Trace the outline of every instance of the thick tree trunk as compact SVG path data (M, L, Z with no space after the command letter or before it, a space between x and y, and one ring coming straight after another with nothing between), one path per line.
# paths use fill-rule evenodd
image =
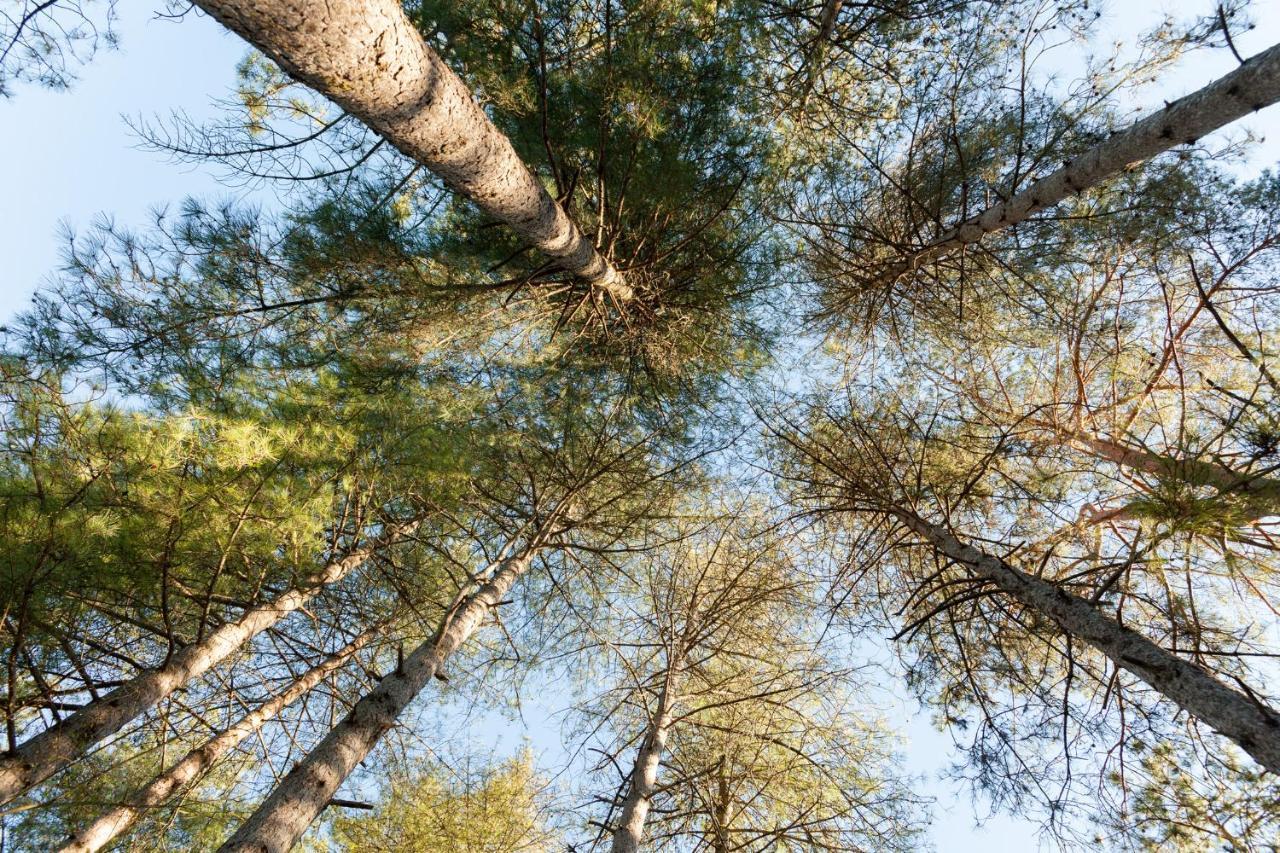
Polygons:
M285 708L303 697L325 678L343 666L354 654L374 640L384 630L382 625L367 630L309 670L283 690L202 746L192 750L170 769L161 773L147 785L130 796L125 803L109 811L84 830L73 835L61 849L61 853L93 853L105 847L125 832L147 811L163 805L175 794L199 781L224 757L273 719Z
M637 853L641 848L645 825L657 783L657 775L662 755L665 749L674 714L675 694L673 687L674 673L669 669L657 705L634 762L628 792L623 801L612 843L612 853Z
M491 579L445 620L438 637L418 646L397 670L383 678L276 787L256 811L220 849L224 853L285 853L291 849L326 805L342 783L394 724L401 713L432 679L448 656L466 642L485 616L500 603L532 561L536 547L505 561Z
M1117 666L1128 671L1221 734L1234 741L1264 767L1273 772L1280 772L1280 714L1250 696L1226 686L1201 668L1169 652L1138 633L1119 624L1085 600L1070 594L1056 585L1026 573L999 558L963 543L944 528L930 523L909 512L897 512L897 517L947 558L994 582L1000 589L1059 625L1061 629L1095 647Z
M268 55L290 74L340 105L409 157L438 175L450 188L469 199L553 259L567 272L607 291L622 302L633 294L618 271L604 259L521 160L505 135L492 124L462 81L423 40L397 0L197 0L197 5Z
M1280 101L1280 45L1276 45L1253 57L1232 72L1117 133L1069 161L1059 169L1006 200L960 223L919 249L898 260L887 276L893 279L966 245L978 243L988 234L1018 224L1035 213L1054 206L1072 194L1087 189L1120 172L1180 144L1189 143L1240 118Z
M142 673L129 682L95 700L38 735L27 740L15 750L0 757L0 802L5 804L69 764L95 744L118 731L141 714L227 658L250 639L306 604L324 586L339 581L385 544L411 532L417 525L413 523L392 528L377 541L329 564L298 587L243 614L239 620L222 625L200 641L175 652L160 668Z

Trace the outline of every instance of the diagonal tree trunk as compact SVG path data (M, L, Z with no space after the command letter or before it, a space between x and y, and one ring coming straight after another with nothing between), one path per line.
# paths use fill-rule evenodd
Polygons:
M1051 427L1057 441L1095 458L1103 459L1121 467L1157 476L1174 478L1192 485L1212 486L1222 495L1237 495L1244 515L1253 520L1280 514L1280 480L1270 477L1241 473L1209 460L1177 457L1153 452L1121 442L1083 432Z
M617 827L612 838L612 853L637 853L641 848L645 825L657 784L657 774L673 720L676 695L674 688L674 667L669 667L652 717L634 762L627 794L623 801Z
M1266 769L1280 773L1280 714L1253 697L1226 686L1204 670L1166 650L1131 629L1126 628L1083 599L1070 594L1057 585L1024 572L1005 561L960 541L945 528L928 522L909 511L899 510L893 512L907 527L927 540L940 554L987 579L1026 606L1057 623L1061 629L1093 646L1120 668L1125 669L1224 736L1232 739Z
M535 545L504 561L490 580L443 620L438 636L419 645L400 666L357 703L350 713L278 784L269 796L220 850L224 853L287 853L297 842L351 772L365 758L409 704L434 677L445 660L470 637L485 616L500 603L516 581L527 570L540 546Z
M389 528L378 540L326 565L324 569L306 580L303 584L243 614L239 620L223 624L200 641L181 649L159 668L145 672L87 705L0 758L0 802L5 804L71 763L98 742L116 732L155 705L230 656L247 641L305 605L322 587L337 582L363 563L380 548L412 532L417 526L417 521Z
M1252 57L1232 72L1117 133L1069 161L1053 173L1032 183L1028 188L958 224L920 248L898 259L886 273L885 279L893 279L964 246L978 243L988 234L1018 224L1039 211L1052 207L1072 194L1086 190L1134 164L1145 161L1177 145L1189 143L1240 118L1280 101L1280 44Z
M1063 435L1070 445L1083 452L1133 470L1160 476L1172 476L1192 484L1212 486L1221 490L1264 494L1280 501L1280 481L1237 472L1215 462L1191 458L1181 458L1152 452L1120 442L1082 433L1071 433Z
M490 121L463 82L423 40L397 0L197 0L197 5L268 55L290 74L343 107L401 151L439 176L445 184L515 231L574 276L608 291L618 301L630 300L633 292L616 269L599 253L521 160L506 136Z
M85 829L71 836L60 853L93 853L105 847L132 827L147 811L161 806L177 793L201 780L219 761L274 718L285 708L303 697L325 678L348 662L354 654L374 640L385 627L378 625L367 630L309 670L283 690L205 744L190 751L176 764L130 796L125 803L110 810Z

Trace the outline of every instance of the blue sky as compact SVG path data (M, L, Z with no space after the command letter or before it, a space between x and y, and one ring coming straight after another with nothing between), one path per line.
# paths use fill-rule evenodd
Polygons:
M157 18L154 13L162 4L120 2L122 49L100 53L69 92L55 92L28 85L15 87L14 97L0 101L0 209L0 317L9 317L58 263L61 223L84 229L98 214L109 214L123 225L143 226L153 206L179 203L184 196L245 195L220 186L210 171L169 164L162 155L141 150L123 118L163 116L181 108L196 117L213 114L211 98L225 96L234 81L234 66L245 55L245 44L210 20L193 12L180 22Z
M0 101L0 305L0 322L19 310L36 287L58 264L60 226L83 229L99 214L109 214L122 225L144 227L152 207L179 203L184 196L229 197L267 202L267 195L220 186L211 170L168 163L162 155L141 150L122 116L156 117L181 109L197 118L214 115L211 100L226 95L234 81L234 67L247 48L208 19L193 12L177 22L154 17L159 4L119 3L122 49L98 55L70 92L53 92L30 86L17 86L14 98ZM932 838L939 851L1002 853L1036 849L1035 825L999 815L978 829L968 793L936 778L950 760L950 739L934 731L922 714L906 722L908 770L926 777L923 790L938 799ZM1148 0L1116 0L1104 16L1106 37L1122 41L1166 11L1181 17L1211 4L1184 0L1161 3ZM1235 61L1225 52L1197 55L1140 98L1148 105L1176 97L1230 70ZM1236 39L1245 56L1265 48L1280 32L1280 0L1257 0L1252 7L1257 29ZM1246 171L1276 165L1280 158L1280 106L1241 124L1269 138L1252 153ZM496 723L479 738L514 747L526 732ZM533 724L553 710L534 698L526 718ZM528 733L538 748L555 743L546 731ZM909 707L888 708L893 715L909 715Z

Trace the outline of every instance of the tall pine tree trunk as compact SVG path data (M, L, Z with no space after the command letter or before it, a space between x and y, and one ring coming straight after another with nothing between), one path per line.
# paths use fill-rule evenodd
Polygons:
M1072 194L1086 190L1132 166L1178 145L1192 142L1240 118L1280 101L1280 45L1276 45L1253 57L1232 72L1104 140L1020 192L960 223L920 248L897 260L886 277L897 277L964 246L978 243L988 234L1018 224L1039 211L1054 206Z
M309 670L283 690L205 744L190 751L176 764L130 796L125 803L110 810L85 829L73 835L61 849L61 853L93 853L105 847L125 832L148 811L161 806L177 793L198 782L224 757L277 716L283 709L302 698L325 678L341 667L382 632L384 626L380 625L367 630Z
M96 699L0 758L0 802L5 804L69 764L101 740L108 737L182 687L225 660L250 639L306 604L322 587L337 582L366 561L380 547L414 530L416 522L390 528L378 541L331 562L301 585L243 614L239 620L224 624L199 641L176 652L161 667L139 674L133 680Z
M394 726L399 715L439 671L444 661L470 637L485 616L499 604L531 563L539 547L533 546L503 562L493 577L444 620L437 638L422 643L392 672L358 702L349 714L279 783L263 803L220 850L224 853L287 853L317 817L346 778L369 753L384 734Z
M834 34L836 22L845 0L825 0L819 16L818 31L811 46L806 54L802 69L804 76L803 91L800 98L801 105L806 104L817 79L821 74L828 43Z
M1098 608L1052 583L1030 575L1003 560L963 543L945 528L930 523L911 512L899 510L893 513L909 528L927 540L941 554L992 582L1024 605L1055 622L1063 630L1095 647L1118 667L1127 670L1198 719L1235 742L1266 769L1280 773L1280 714L1250 696L1222 684L1206 671L1168 651L1102 613Z
M399 0L197 0L197 5L268 55L291 75L340 105L410 158L424 165L453 189L508 226L574 276L608 291L620 302L631 298L632 292L619 273L598 251L522 162L507 137L490 121L462 81L428 45L406 16Z
M657 784L657 774L674 716L675 693L674 686L674 667L669 667L658 702L637 754L631 774L628 793L624 799L612 841L611 853L637 853L641 848L645 825Z

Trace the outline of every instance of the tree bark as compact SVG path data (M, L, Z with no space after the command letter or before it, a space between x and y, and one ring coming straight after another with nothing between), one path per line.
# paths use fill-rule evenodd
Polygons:
M370 557L377 549L417 528L417 522L393 527L375 542L330 563L298 587L244 613L239 620L222 625L199 642L181 649L159 668L142 673L129 682L105 694L0 758L0 804L8 802L69 764L98 742L118 731L134 719L229 656L250 639L306 604L323 586L336 583Z
M806 105L817 78L821 72L821 66L827 45L834 32L836 22L844 0L825 0L824 4L819 16L819 28L811 46L806 54L801 70L804 75L803 90L799 99L802 107Z
M1217 463L1200 459L1180 458L1151 452L1116 441L1080 433L1065 434L1068 443L1087 454L1110 461L1120 466L1159 476L1170 476L1197 485L1210 485L1220 490L1270 497L1280 501L1280 480L1239 473Z
M1053 428L1057 441L1095 458L1103 459L1121 467L1150 474L1159 477L1172 477L1192 485L1202 485L1216 488L1220 495L1237 495L1245 516L1253 520L1280 514L1280 479L1238 472L1212 461L1202 459L1182 458L1152 452L1120 442L1085 433Z
M520 159L507 137L490 121L463 82L423 40L397 0L197 0L198 6L269 56L291 75L337 103L405 154L439 176L445 184L509 227L579 279L608 291L618 301L630 300L633 292L616 269L601 255Z
M420 644L397 670L383 678L276 787L256 811L220 849L224 853L288 853L326 805L343 782L394 724L401 713L432 679L448 656L466 642L485 616L500 603L518 578L526 571L538 549L533 547L503 562L492 578L443 621L438 637Z
M385 627L380 625L367 630L309 670L282 691L205 744L189 752L176 764L130 796L125 803L110 810L85 829L71 836L60 853L96 853L124 833L148 810L161 806L175 794L202 779L216 763L273 719L285 708L303 697L326 677L344 665L354 654L374 640Z
M719 758L717 769L717 800L715 804L713 828L714 836L711 842L713 853L730 853L729 830L728 831L729 819L730 795L726 769L727 757L724 753Z
M906 510L893 513L909 528L930 542L941 554L996 584L1000 589L1056 623L1062 630L1092 645L1118 667L1128 671L1221 734L1233 740L1267 770L1280 773L1280 715L1254 697L1227 687L1201 668L1181 658L1107 616L1085 600L1071 594L1054 584L1028 574L1003 560L963 543L943 527L930 523Z
M1072 194L1086 190L1133 165L1149 159L1177 145L1188 144L1252 112L1256 112L1280 100L1280 44L1255 55L1234 71L1109 137L1005 201L992 206L943 233L924 246L900 258L890 270L886 278L896 278L961 247L977 243L989 234L1017 224L1035 213L1054 206Z
M843 4L843 0L825 0L819 21L819 30L816 40L818 44L824 43L830 39L834 31L837 18Z
M669 668L658 703L634 762L627 795L623 801L618 823L612 839L612 853L637 853L641 848L645 825L657 784L657 775L662 755L665 749L674 714L675 693L673 685L674 677L673 670Z

